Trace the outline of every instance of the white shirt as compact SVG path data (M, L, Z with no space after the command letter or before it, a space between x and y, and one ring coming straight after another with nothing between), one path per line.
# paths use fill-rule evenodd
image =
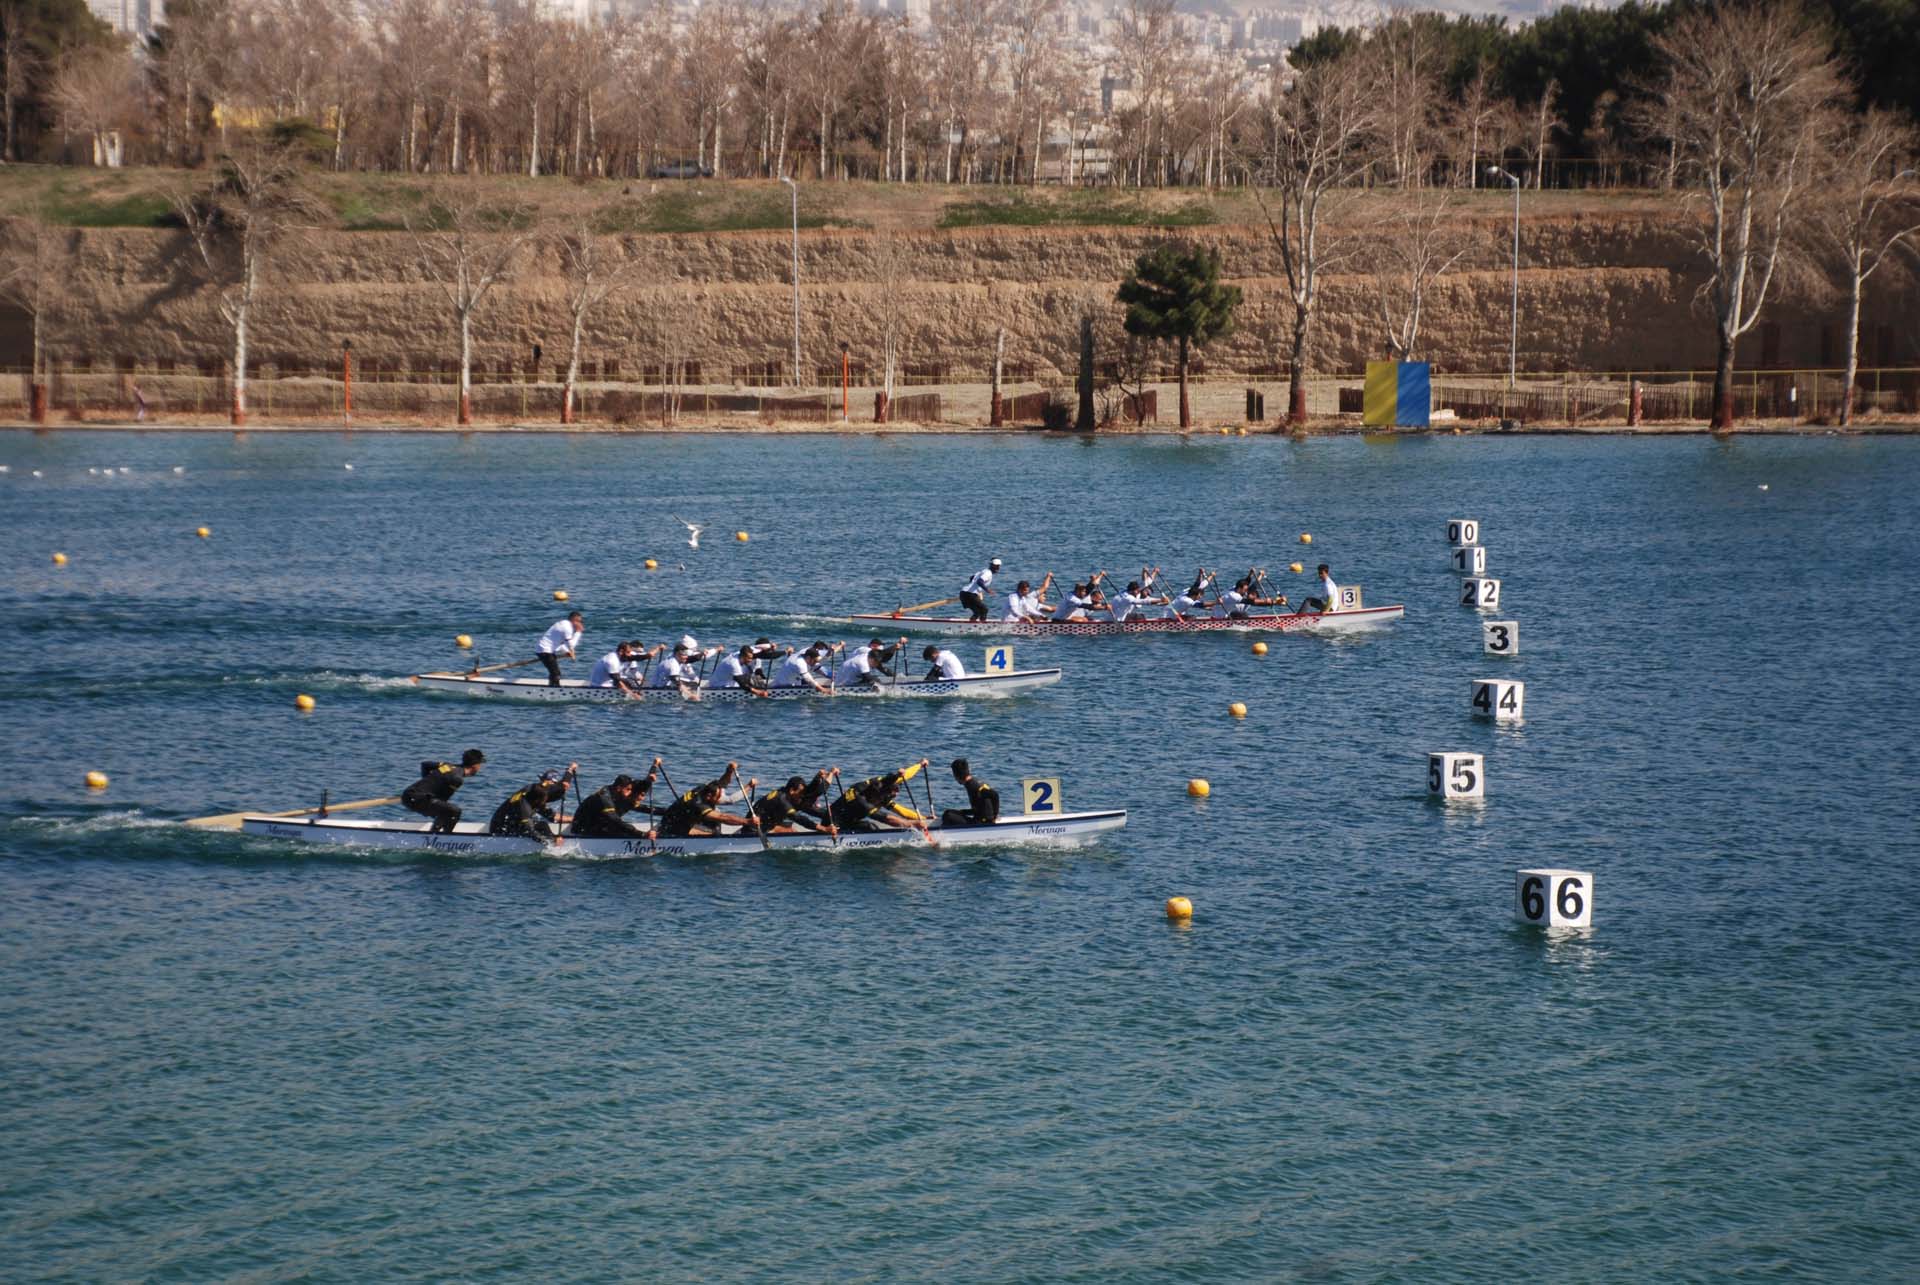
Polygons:
M1236 611L1245 611L1246 603L1245 597L1237 590L1230 589L1222 595L1213 612L1214 618L1226 618Z
M709 688L716 689L737 687L743 685L739 681L747 672L748 667L736 654L728 656L717 665L705 685Z
M620 676L633 686L645 686L648 673L648 663L644 656L637 656L624 664L620 671Z
M1108 601L1112 620L1123 621L1129 618L1137 610L1148 603L1149 599L1145 594L1137 595L1123 591L1112 596Z
M802 653L797 652L782 661L774 671L772 685L778 687L799 687L812 686L812 669Z
M947 679L957 679L965 677L964 667L958 657L951 650L941 649L936 656L934 664L940 678Z
M582 637L584 630L573 626L569 619L562 619L551 626L542 637L537 647L538 654L557 654L574 652L578 640Z
M666 688L675 686L682 681L691 682L697 679L698 671L691 665L671 655L662 658L654 668L646 685L651 688Z
M1053 620L1061 621L1085 619L1090 599L1077 594L1071 594L1055 608Z
M1170 606L1171 613L1183 616L1197 615L1203 611L1205 607L1198 597L1192 596L1187 592L1183 592L1173 600Z
M616 649L604 655L596 662L589 676L588 685L596 688L614 686L614 677L628 664Z
M838 685L855 686L861 684L865 677L873 672L873 664L870 654L870 648L862 648L853 650L841 665L834 679Z
M1321 596L1325 604L1325 611L1333 611L1339 608L1339 588L1329 575L1321 575L1320 580Z
M994 578L994 571L990 568L984 568L974 574L963 592L977 593L983 597L987 596Z

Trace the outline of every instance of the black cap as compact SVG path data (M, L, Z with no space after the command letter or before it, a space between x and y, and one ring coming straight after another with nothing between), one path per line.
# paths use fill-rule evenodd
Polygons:
M461 763L463 767L477 766L486 763L486 756L479 748L470 748L463 753Z

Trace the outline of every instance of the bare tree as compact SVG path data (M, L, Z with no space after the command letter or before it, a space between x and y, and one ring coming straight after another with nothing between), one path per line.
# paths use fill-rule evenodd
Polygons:
M556 238L565 276L570 338L568 360L562 392L562 424L572 424L574 417L575 390L579 372L585 326L592 312L617 291L632 285L645 260L623 252L594 233L591 218L583 217L566 233Z
M40 217L17 217L0 226L0 294L27 314L30 330L29 406L33 423L45 423L47 415L45 340L51 319L62 296L72 255L71 236Z
M1562 130L1558 109L1559 87L1557 79L1549 78L1542 91L1541 97L1532 104L1521 109L1525 127L1521 136L1521 149L1527 156L1533 167L1531 186L1537 191L1543 188L1544 162L1552 147L1553 136Z
M1365 67L1375 99L1381 145L1394 183L1404 187L1424 185L1430 155L1427 150L1434 128L1434 113L1441 98L1438 81L1442 50L1421 15L1403 11L1392 13L1375 28L1363 49L1363 61L1353 64L1356 72Z
M1338 60L1309 66L1296 75L1291 89L1271 99L1273 142L1268 175L1279 206L1278 215L1257 183L1253 191L1281 259L1293 308L1289 381L1289 421L1299 425L1307 419L1305 378L1310 356L1311 331L1322 275L1335 269L1350 254L1350 246L1334 239L1326 224L1358 191L1353 185L1368 165L1367 143L1376 124L1376 100L1364 77L1358 74L1353 54Z
M239 425L246 423L247 368L252 311L259 286L277 251L292 232L311 217L315 205L299 186L300 162L290 148L262 140L250 138L219 158L217 177L201 188L177 192L172 201L208 284L219 290L219 312L230 328L232 371L231 423Z
M1757 323L1787 246L1790 226L1810 179L1820 124L1838 90L1838 74L1826 41L1792 0L1766 0L1751 6L1722 5L1681 15L1655 43L1666 66L1639 117L1647 133L1669 137L1681 168L1700 184L1695 194L1707 216L1690 229L1710 274L1702 293L1710 303L1716 327L1717 354L1711 423L1715 430L1730 430L1734 424L1733 373L1737 340Z
M1456 198L1449 188L1425 188L1406 194L1373 226L1371 268L1381 321L1394 357L1402 361L1415 360L1425 308L1439 279L1459 264L1471 245L1456 218Z
M54 82L52 99L72 131L88 137L93 165L108 168L120 168L124 158L122 129L131 126L140 116L142 94L137 70L124 48L80 50L64 61Z
M438 286L452 310L459 336L458 423L471 424L472 321L496 285L508 277L523 248L539 234L534 208L523 203L494 204L487 199L487 190L468 179L447 179L432 185L424 214L408 215L406 223L422 273Z
M1477 64L1474 77L1464 86L1452 116L1452 128L1460 149L1459 162L1454 180L1470 188L1477 188L1482 154L1499 154L1504 151L1505 137L1501 124L1506 113L1506 104L1494 87L1491 64L1484 58Z
M874 278L880 292L873 311L881 333L881 372L882 392L880 422L891 422L897 374L905 352L907 311L904 289L909 277L906 251L896 234L889 232L877 233L874 243Z
M1847 284L1848 302L1845 377L1840 423L1852 423L1858 366L1860 317L1865 284L1899 245L1920 245L1920 172L1910 168L1894 172L1903 159L1913 156L1919 143L1913 128L1888 112L1874 108L1853 122L1826 153L1821 169L1821 199L1813 203L1810 224L1819 254Z

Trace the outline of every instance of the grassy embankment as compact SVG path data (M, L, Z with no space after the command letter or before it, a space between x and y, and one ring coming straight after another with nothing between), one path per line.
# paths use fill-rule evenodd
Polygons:
M801 183L799 217L802 229L879 229L904 231L982 228L1096 227L1181 229L1221 225L1257 225L1263 221L1258 204L1243 190L1011 187L860 183ZM477 180L497 192L502 208L524 203L556 223L589 216L601 232L629 234L703 233L787 229L793 213L783 185L763 180L631 181L491 176ZM112 171L48 166L16 166L0 169L0 216L36 213L68 227L149 228L171 225L170 194L206 179L204 172L138 168ZM409 213L424 209L430 184L419 176L315 172L308 183L330 215L330 231L400 231ZM1528 217L1668 206L1673 199L1656 193L1545 192L1525 194ZM1463 193L1468 211L1490 214L1506 208L1506 192ZM1347 217L1358 221L1391 194L1364 199Z

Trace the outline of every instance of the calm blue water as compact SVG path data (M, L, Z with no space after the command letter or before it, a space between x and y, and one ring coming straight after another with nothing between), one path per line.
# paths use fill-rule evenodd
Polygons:
M400 437L0 435L0 967L0 1278L942 1279L1911 1277L1920 1253L1915 744L1920 443L1904 440L1128 440ZM1064 665L1068 684L1017 702L548 709L422 695L390 678L454 661L460 631L491 661L528 655L563 586L589 615L589 637L851 637L816 617L942 596L991 553L1015 574L1325 561L1408 619L1356 641L1279 638L1262 661L1236 636L1019 643L1019 663ZM479 814L541 769L578 758L591 785L662 754L679 782L737 759L764 778L837 762L854 772L964 753L1011 797L1021 776L1062 775L1069 805L1133 808L1123 834L1089 850L586 863L317 854L167 824L203 812L395 793L419 761L476 744L492 761L462 797ZM1444 522L1478 517L1525 654L1492 664L1445 562ZM1596 872L1595 929L1551 939L1512 924L1513 870L1543 863ZM1483 808L1423 800L1427 749L1484 750L1491 787ZM1491 673L1528 683L1525 725L1499 729L1467 717L1468 680ZM1190 928L1162 917L1171 893L1196 901ZM692 551L670 513L714 528Z

